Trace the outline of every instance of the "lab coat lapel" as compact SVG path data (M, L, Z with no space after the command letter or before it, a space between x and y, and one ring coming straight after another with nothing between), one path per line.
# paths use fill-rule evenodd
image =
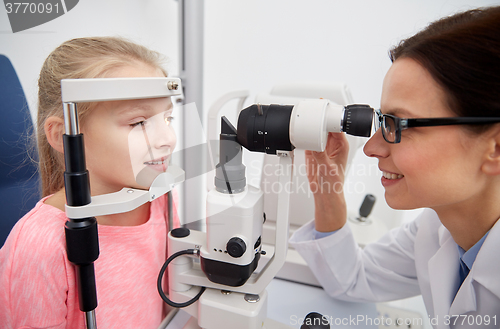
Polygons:
M458 278L459 264L457 246L448 230L443 225L439 229L439 241L440 247L436 253L429 261L429 277L432 295L434 310L434 316L441 320L449 314L450 308L459 284L459 276ZM449 328L448 326L444 326L443 322L439 321L437 328Z
M450 315L458 315L477 310L476 297L476 292L474 288L473 281L477 281L482 286L493 293L496 297L500 299L500 282L496 273L500 273L500 259L498 256L498 250L500 250L500 225L497 220L497 224L494 225L479 252L476 258L469 274L464 281L450 309Z
M496 297L500 299L500 282L499 278L500 268L500 258L498 254L500 250L500 220L498 220L490 230L490 232L486 238L480 250L472 267L472 279L476 281L481 285L493 293Z
M473 279L473 273L471 272L466 278L463 283L456 295L455 299L454 299L449 311L449 315L458 315L468 313L466 312L476 311L476 294L472 283Z

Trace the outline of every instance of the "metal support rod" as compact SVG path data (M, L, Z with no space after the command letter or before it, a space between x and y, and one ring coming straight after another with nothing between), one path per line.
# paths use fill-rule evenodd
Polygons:
M69 218L65 225L66 247L68 260L75 265L76 279L78 290L80 310L85 313L87 329L96 329L95 309L97 305L97 296L95 278L94 263L99 255L97 224L95 217L74 219ZM63 137L65 165L64 179L67 205L74 207L85 206L91 202L89 173L86 168L83 136L79 131L77 108L75 103L64 103L64 113L65 133Z
M95 314L95 310L91 310L93 311L85 312L85 315L86 325L88 329L97 329L96 318Z
M195 103L201 123L204 124L203 99L203 75L204 11L204 0L179 0L180 18L180 74L184 91L184 104ZM182 202L183 217L188 222L196 222L205 218L203 203L204 204L206 195L204 186L205 182L202 175L206 173L206 159L207 155L206 148L202 148L197 159L188 158L189 152L185 152L182 161L182 166L186 172L186 176L191 178L184 183ZM204 137L203 132L196 129L194 125L190 125L186 117L183 117L183 139L184 145L201 145ZM190 227L199 230L201 227L201 221ZM188 204L185 200L190 200Z
M64 103L63 106L64 114L65 134L70 135L72 136L77 135L80 133L79 129L79 125L76 104L74 103Z
M167 197L168 215L168 225L169 223L168 229L170 230L174 229L174 219L173 202L173 198L172 191L170 191L167 193Z

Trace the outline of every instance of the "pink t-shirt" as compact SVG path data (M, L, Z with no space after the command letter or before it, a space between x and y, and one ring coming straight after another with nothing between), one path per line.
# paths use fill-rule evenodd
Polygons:
M0 252L0 328L85 328L84 315L79 308L74 266L67 260L64 226L67 219L63 211L43 203L45 197L15 225ZM167 199L165 195L151 203L150 219L144 225L123 227L98 225L100 255L94 264L95 268L98 303L96 311L98 329L115 328L152 328L157 328L163 319L164 303L159 296L156 286L157 278L161 267L166 259L166 242L168 221ZM178 226L178 217L175 215L174 226Z

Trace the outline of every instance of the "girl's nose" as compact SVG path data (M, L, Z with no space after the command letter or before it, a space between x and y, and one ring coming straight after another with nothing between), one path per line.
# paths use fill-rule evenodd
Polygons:
M168 147L174 149L176 142L176 136L174 130L172 126L169 118L161 114L151 118L148 120L150 123L146 130L149 139L152 147L158 149Z
M364 153L369 157L384 158L390 155L389 149L389 145L383 138L381 129L379 129L366 143L363 149Z
M173 148L176 143L176 135L172 126L167 118L164 119L160 120L159 119L156 129L155 128L154 144L156 148L161 148L168 147Z

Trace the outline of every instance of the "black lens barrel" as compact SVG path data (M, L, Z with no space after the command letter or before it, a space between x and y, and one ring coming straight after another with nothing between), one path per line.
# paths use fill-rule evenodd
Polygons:
M256 104L245 109L239 114L237 129L237 138L239 143L250 151L260 152L270 154L276 154L276 150L289 151L295 149L290 140L289 130L291 114L293 109L293 105L264 105Z
M343 125L343 131L348 134L356 136L365 137L370 137L372 128L373 115L374 111L369 105L356 104L352 105L345 106L344 120Z
M237 141L244 147L251 151L272 154L276 154L276 150L290 151L295 148L290 141L290 120L294 105L265 105L255 104L241 111L238 119L237 130ZM341 130L350 135L365 137L370 137L372 129L373 113L373 109L369 105L357 104L345 106L344 115Z

